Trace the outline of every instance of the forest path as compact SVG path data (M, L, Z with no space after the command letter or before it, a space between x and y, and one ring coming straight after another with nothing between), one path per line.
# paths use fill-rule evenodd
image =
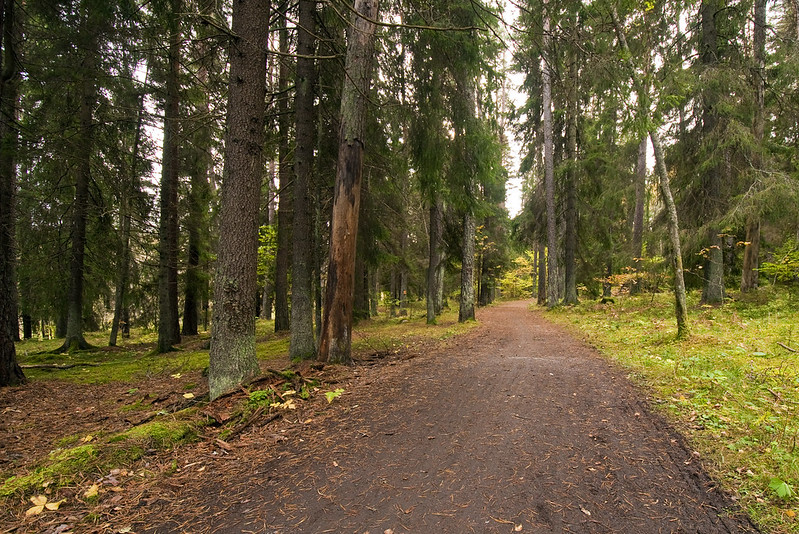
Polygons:
M511 302L479 311L480 326L431 353L392 364L360 368L335 407L308 424L298 423L259 456L224 464L224 477L203 472L204 484L184 495L186 518L149 530L153 532L366 533L508 533L517 532L676 533L756 532L746 517L731 515L734 505L719 492L682 440L659 416L650 412L638 391L617 368L603 360L596 352L527 308L528 302Z

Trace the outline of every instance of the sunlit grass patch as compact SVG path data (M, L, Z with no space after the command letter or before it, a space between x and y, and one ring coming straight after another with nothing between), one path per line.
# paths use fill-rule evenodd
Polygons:
M574 308L561 308L547 314L549 318L568 325L582 333L599 350L629 370L631 377L649 389L655 404L667 412L706 460L709 469L740 497L741 503L761 526L773 532L799 532L796 516L799 511L799 370L799 355L784 347L799 348L799 308L787 292L761 288L757 295L747 295L722 307L701 307L698 293L689 295L691 337L677 342L671 294L616 297L616 303L601 305L588 301Z

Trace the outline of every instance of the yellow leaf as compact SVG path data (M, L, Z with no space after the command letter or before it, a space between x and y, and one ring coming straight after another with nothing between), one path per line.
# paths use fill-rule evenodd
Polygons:
M37 495L32 497L31 496L30 501L36 506L44 506L46 502L47 504L48 498L45 496L41 495Z
M45 504L45 507L47 510L54 511L58 510L61 504L63 504L66 500L67 499L62 499L62 500L54 502L50 502Z
M191 399L195 398L195 395L192 393L186 393L182 396L186 399Z
M35 515L38 515L42 513L44 509L44 505L39 505L32 507L25 512L25 516L28 517Z
M82 442L87 443L93 440L94 438L95 437L91 435L87 435L81 439Z
M170 375L172 378L177 379L181 378L182 374L181 373L178 373Z
M90 488L87 489L83 496L88 499L92 498L97 496L99 492L99 487L97 484L93 484Z
M790 518L794 518L796 516L796 512L795 512L792 510L786 510L784 514Z
M514 530L514 532L521 532L523 529L523 525L521 524L517 524L519 525L515 525Z

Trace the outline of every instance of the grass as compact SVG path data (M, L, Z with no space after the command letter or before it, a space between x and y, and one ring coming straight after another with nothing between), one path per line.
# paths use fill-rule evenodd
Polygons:
M587 301L575 307L556 309L546 316L578 331L603 353L627 369L631 377L650 391L655 405L660 407L689 439L705 460L707 466L725 487L737 495L741 504L764 530L776 533L799 533L799 413L799 353L793 353L783 347L799 348L799 306L788 292L768 288L751 295L740 295L722 307L701 307L698 294L689 295L691 336L677 342L671 294L616 297L615 304L601 305Z
M156 339L153 332L134 329L131 338L120 342L116 348L107 347L107 332L86 333L86 339L95 349L62 354L52 353L62 345L62 340L26 340L16 344L19 363L26 365L49 364L85 364L66 369L25 369L26 377L34 380L61 379L77 383L95 383L128 382L166 374L173 374L205 369L209 363L208 349L196 350L197 345L205 345L211 336L207 332L191 338L176 351L164 354L152 354L152 347ZM470 330L476 323L457 323L457 311L447 310L437 320L437 325L427 325L424 316L418 312L410 317L390 318L384 311L380 316L355 324L353 336L353 352L383 352L396 350L412 340L443 340ZM259 359L265 361L286 358L289 348L289 333L274 333L274 321L260 320L256 320L256 354Z

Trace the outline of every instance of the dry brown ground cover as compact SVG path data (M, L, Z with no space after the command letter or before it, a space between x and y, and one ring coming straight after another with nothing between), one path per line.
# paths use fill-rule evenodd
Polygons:
M333 532L381 533L474 532L757 532L702 468L700 459L659 415L651 413L641 393L614 367L586 346L517 302L481 310L479 327L447 341L418 343L403 351L384 351L352 367L300 368L290 386L319 383L320 392L340 388L345 392L329 404L321 393L294 403L295 408L269 408L236 418L232 416L251 396L246 391L207 406L200 402L194 408L211 424L198 428L199 440L170 450L154 450L134 462L53 491L50 500L68 499L59 509L24 518L27 495L11 499L0 517L3 527L15 532L213 532L310 533ZM184 398L184 383L202 383L202 377L191 373L124 385L86 386L48 381L0 393L0 408L5 416L0 433L0 459L20 465L49 451L57 437L128 428L132 411L141 416L154 410L121 410L125 404L149 403L166 414L195 400ZM280 390L283 376L268 372L258 389L270 383ZM85 498L86 489L98 482L99 495ZM202 389L191 389L196 399L202 399Z

